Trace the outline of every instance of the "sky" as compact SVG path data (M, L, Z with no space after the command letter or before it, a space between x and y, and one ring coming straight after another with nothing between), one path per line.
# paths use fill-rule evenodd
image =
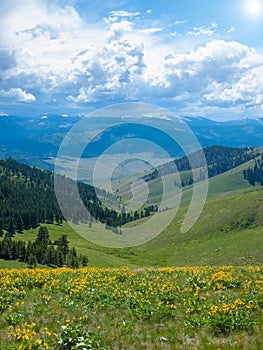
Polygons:
M93 0L0 0L0 115L26 115L30 116L46 114L77 115L85 115L99 108L108 106L115 103L138 102L150 103L166 108L180 116L201 116L217 120L263 117L263 0L176 0L172 1L156 0Z

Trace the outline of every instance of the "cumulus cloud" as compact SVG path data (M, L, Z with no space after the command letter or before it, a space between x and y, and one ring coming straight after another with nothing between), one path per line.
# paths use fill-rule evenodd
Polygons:
M227 102L235 104L245 104L245 106L250 107L260 105L258 106L263 106L263 61L260 66L250 69L241 76L232 84L228 82L219 83L213 82L209 87L210 92L204 96L207 100L215 102Z
M143 46L129 42L124 34L131 31L131 23L125 20L120 22L111 24L103 46L90 51L84 51L80 54L79 52L74 58L75 66L80 68L75 71L75 78L80 86L77 96L69 95L67 99L76 103L93 102L97 101L102 98L112 99L117 96L121 96L125 98L132 95L133 91L132 85L136 85L136 80L140 78L141 73L146 68L143 59Z
M13 50L3 49L1 50L0 51L0 72L3 71L5 71L13 67L15 67L16 63L15 53Z
M178 101L185 101L185 104L195 102L200 105L200 103L205 106L225 103L229 104L258 105L262 104L263 80L263 57L257 54L255 50L237 42L228 42L221 40L215 40L187 53L176 54L171 52L164 57L163 64L163 69L159 76L152 79L151 83L155 87L157 94L161 94L167 98L174 99Z
M169 33L163 23L147 19L142 22L140 12L112 11L105 19L90 25L73 6L60 6L58 1L52 3L41 0L26 0L26 7L23 1L10 0L10 6L5 6L5 16L0 14L1 38L0 57L0 97L5 100L33 102L41 95L41 101L50 103L53 101L66 107L78 106L95 102L138 100L154 103L176 101L176 106L197 106L206 110L214 106L230 105L251 106L263 106L263 57L254 49L235 41L213 40L218 34L218 26L215 22L208 26L193 27L183 39L182 32ZM176 24L176 29L187 21L172 21L170 28ZM179 50L180 39L183 42ZM147 14L153 13L148 9Z
M11 89L7 91L3 90L0 90L0 96L9 99L14 99L21 102L32 102L36 101L36 99L34 95L25 91L24 91L20 88L11 88Z
M60 32L59 28L55 28L50 25L43 24L43 25L38 24L34 27L29 29L25 29L21 31L16 33L19 37L20 36L24 34L28 34L32 39L35 39L42 36L46 37L47 40L54 40L59 38L60 36Z

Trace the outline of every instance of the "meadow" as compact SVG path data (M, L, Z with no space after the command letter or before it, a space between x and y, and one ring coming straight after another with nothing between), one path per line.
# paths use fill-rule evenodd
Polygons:
M127 267L120 268L46 269L0 269L0 348L4 350L51 349L221 349L263 349L263 266L246 266L238 267L228 266L212 267L199 267L183 267L145 268L132 269Z

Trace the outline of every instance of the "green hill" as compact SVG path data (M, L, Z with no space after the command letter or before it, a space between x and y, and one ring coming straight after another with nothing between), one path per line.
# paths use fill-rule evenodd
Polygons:
M187 233L182 234L180 230L191 198L192 186L183 187L181 206L171 224L157 237L149 242L137 247L119 249L107 248L97 245L86 240L78 234L66 223L62 225L47 224L52 241L56 239L62 234L66 234L72 246L76 247L77 251L88 256L90 266L106 267L129 266L138 267L143 266L190 265L228 265L263 264L263 189L260 185L253 187L243 176L243 170L254 167L255 161L251 160L209 180L209 191L205 206L197 222ZM147 182L151 188L149 201L155 202L159 200L160 192L160 178ZM37 229L30 229L21 234L16 234L15 239L34 241ZM171 184L174 173L164 176L165 181ZM136 225L148 220L144 218L125 225ZM96 222L92 227L94 234L100 229ZM164 217L167 211L156 214ZM7 266L5 261L1 266Z
M244 179L242 173L238 170L245 170L253 164L253 160L259 157L263 149L258 149L244 148L242 149L219 146L204 147L204 152L207 162L207 169L210 180L209 195L220 195L223 193L250 188L249 182ZM172 208L172 203L176 201L172 194L177 187L183 187L183 192L189 192L189 187L193 182L193 176L190 163L186 156L172 162L166 163L160 166L152 172L144 174L139 174L122 179L114 184L115 191L124 198L130 199L134 196L130 188L132 183L138 182L137 192L143 191L143 184L139 182L140 179L147 182L149 193L147 202L149 205L156 204L160 204L162 199L164 186L167 190L169 199L167 206ZM195 169L196 178L203 179L203 168ZM199 158L200 151L191 154L192 160Z
M173 222L157 237L151 241L138 247L119 249L106 248L87 241L79 235L65 222L62 226L48 225L51 239L55 239L62 234L66 234L71 244L76 247L77 251L89 257L89 266L104 267L131 266L135 267L144 266L159 266L176 265L180 266L191 265L232 265L263 264L263 190L259 187L242 194L216 199L208 199L199 219L189 232L182 234L180 228L186 212L187 206L180 208ZM15 239L34 240L36 236L36 230L32 229L23 234L17 235ZM166 215L165 211L157 215Z
M193 165L194 168L199 167L200 161L204 154L206 161L207 169L209 178L211 178L227 171L249 161L249 160L253 159L259 155L259 151L258 150L246 147L247 148L233 148L222 146L210 146L197 151L192 154L183 157L159 166L153 171L147 174L143 177L145 181L149 181L159 177L177 172L177 171L181 173L191 170ZM182 179L182 186L192 183L192 179Z
M208 200L196 224L187 233L181 234L180 229L187 208L181 208L178 213L175 219L167 229L155 239L140 247L135 250L135 254L142 264L152 265L209 265L214 264L218 265L231 264L235 265L244 264L263 264L263 236L262 232L263 216L263 192L261 188L256 191L250 192L243 194L215 200Z

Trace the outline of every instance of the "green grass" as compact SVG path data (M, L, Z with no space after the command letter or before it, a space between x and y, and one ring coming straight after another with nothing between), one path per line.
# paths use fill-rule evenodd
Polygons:
M228 171L228 172L219 175L209 180L209 198L213 198L226 197L230 196L234 194L243 193L249 190L254 188L250 185L248 181L244 179L242 174L243 170L248 168L254 164L254 159L248 162Z
M9 269L26 268L27 266L27 264L22 262L16 261L8 261L1 259L0 260L0 269Z
M66 234L72 248L73 245L77 250L77 252L88 256L89 260L89 266L104 267L113 267L128 266L132 267L134 265L125 259L116 256L110 253L110 251L102 248L91 242L89 242L71 228L71 226L67 223L64 222L62 226L48 224L44 225L49 229L50 239L53 241L58 239L62 234ZM38 228L26 231L22 234L16 234L14 239L26 241L34 241L37 234ZM27 266L27 264L18 262L9 261L5 261L0 259L0 268L6 268L4 267L15 268L22 268ZM93 232L96 231L96 223L93 227Z
M252 160L228 171L213 178L209 179L209 185L208 198L213 198L226 197L237 194L243 193L252 188L248 181L243 178L242 173L243 170L253 166L255 160ZM157 178L146 183L149 189L148 203L152 204L159 203L163 200L166 202L168 207L172 207L173 204L178 196L178 187L173 183L180 183L180 179L182 181L189 178L191 171L187 171L180 173L180 178L179 179L179 174L172 174L166 175L161 178ZM119 192L124 198L126 197L130 198L130 183L136 180L139 175L134 175L133 177L127 178L119 183ZM191 197L192 186L183 187L183 200L186 205ZM167 190L166 196L162 199L164 185Z
M186 233L181 233L180 229L186 213L186 208L181 208L176 216L174 221L167 227L165 231L156 238L146 244L135 249L136 262L141 264L170 265L197 265L244 264L248 263L253 264L263 264L263 230L262 226L263 222L263 190L257 191L221 199L207 201L205 206L196 224Z
M51 240L56 240L61 234L66 234L71 246L75 246L78 252L87 255L89 259L89 266L100 267L113 267L128 266L133 267L146 266L185 265L252 264L263 264L263 192L261 187L253 187L241 177L243 169L248 167L251 161L216 177L210 179L207 201L197 222L187 233L182 234L181 229L192 195L192 187L185 187L182 192L181 205L173 221L160 235L146 243L136 247L126 248L107 248L100 244L111 242L119 237L110 231L102 229L102 225L94 223L91 229L87 231L87 225L78 225L76 231L66 222L62 226L52 225L47 225ZM158 199L160 188L160 178L150 182L150 199ZM22 234L17 234L14 239L35 240L37 229L27 231ZM174 203L178 205L180 198L176 190L169 200L169 194L164 205L171 208ZM173 174L164 177L165 186L167 186L167 194L172 193L174 188ZM8 262L0 261L0 267L25 267L17 262ZM145 218L125 225L131 227L146 222L150 218ZM163 220L171 214L169 210L156 214ZM153 221L149 221L148 226L149 233L155 229Z
M251 192L251 188L249 192L226 198L220 198L216 200L208 199L197 222L187 233L181 233L181 225L185 217L187 207L181 207L170 225L156 238L140 246L127 248L107 248L88 241L72 229L69 224L65 223L61 226L53 225L47 225L52 240L56 239L63 234L67 235L71 245L76 247L78 252L87 255L89 259L89 266L100 267L112 267L129 266L133 267L146 266L161 266L174 265L178 266L191 265L230 265L263 264L263 192L260 188ZM15 239L35 240L37 228L15 236ZM99 227L95 224L92 228L91 236L99 234ZM142 219L137 222L133 222L126 226L132 226L146 221L148 219ZM10 262L10 267L19 267L19 262ZM170 211L157 214L164 218ZM4 262L4 266L8 266L9 262ZM110 231L105 232L112 235ZM81 225L78 230L82 229Z

